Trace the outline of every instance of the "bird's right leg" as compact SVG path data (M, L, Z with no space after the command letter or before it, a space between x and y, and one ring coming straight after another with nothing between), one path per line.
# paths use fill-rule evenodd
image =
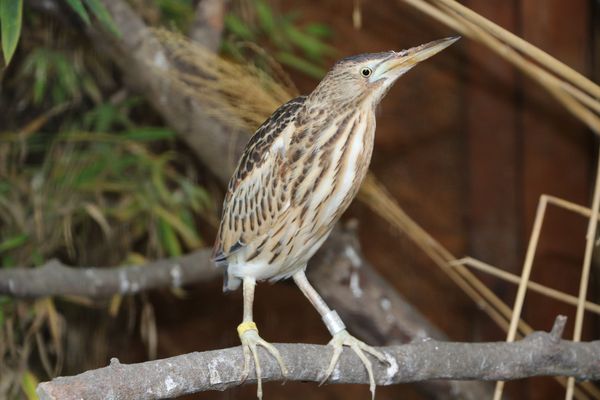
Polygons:
M256 283L254 278L243 278L243 297L244 301L243 316L243 322L237 328L238 333L242 344L244 359L244 367L241 380L245 381L249 373L250 356L253 356L257 381L257 395L258 399L262 399L262 392L261 369L257 350L257 346L262 346L277 360L284 378L286 377L287 371L279 352L273 345L265 341L259 336L257 327L253 320L252 307L253 306L254 292Z

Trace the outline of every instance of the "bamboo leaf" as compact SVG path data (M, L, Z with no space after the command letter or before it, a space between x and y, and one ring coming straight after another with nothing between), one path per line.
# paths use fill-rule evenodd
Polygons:
M298 29L292 25L287 25L285 29L287 37L297 46L302 49L307 56L317 59L327 55L334 55L335 51L332 47L324 43L319 39Z
M29 237L27 234L23 233L24 234L17 235L0 242L0 253L8 251L18 247L22 245L27 241Z
M163 218L159 218L158 224L160 241L162 245L165 249L170 257L174 257L182 255L182 249L176 234L172 226L167 223Z
M327 38L332 36L332 29L328 25L320 23L312 23L307 25L303 30L308 34L318 38Z
M258 19L260 25L265 32L270 35L274 33L276 24L274 16L272 11L269 5L262 1L257 1L255 5Z
M20 37L22 22L22 12L23 0L0 0L0 19L2 42L2 49L6 65L10 63L16 49Z
M234 15L230 14L225 16L224 21L226 28L241 39L250 41L254 40L254 34L250 28L240 19Z
M159 217L170 225L181 237L189 248L197 248L201 245L201 241L199 237L195 231L191 229L177 216L163 208L159 206L155 206L153 210Z
M65 0L68 4L80 17L87 25L90 25L90 19L88 14L86 10L81 1L82 0Z
M123 134L126 139L137 141L145 142L161 140L168 139L175 137L175 132L171 130L160 127L144 127L133 129L128 131Z
M27 400L37 400L39 399L36 393L36 388L39 382L38 378L30 371L28 369L24 374L21 381L21 387L26 396Z
M326 71L320 67L311 63L310 62L291 53L281 52L276 54L276 58L279 62L283 64L294 68L314 78L320 79L324 76Z
M98 0L84 0L86 5L88 6L94 16L111 32L117 36L121 36L121 34L114 22L111 15L102 3Z

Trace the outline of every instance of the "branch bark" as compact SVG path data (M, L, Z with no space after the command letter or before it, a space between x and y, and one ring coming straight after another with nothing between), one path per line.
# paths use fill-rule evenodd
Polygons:
M198 4L196 8L195 18L189 33L189 37L193 40L214 51L218 51L224 26L224 17L226 5L226 0L201 0Z
M390 365L376 363L373 367L378 385L387 385L436 379L473 380L510 380L536 376L571 376L581 380L600 380L600 341L590 342L573 342L560 339L566 318L558 317L551 333L535 332L519 342L463 343L442 342L431 340L399 346L381 347ZM170 358L137 364L124 365L114 358L109 366L75 376L59 378L40 384L36 391L42 400L60 399L65 400L84 398L88 400L111 399L137 399L144 400L168 398L209 390L222 390L243 384L240 380L243 364L242 352L240 347L193 353ZM287 380L319 382L321 373L328 364L332 351L325 346L302 344L276 344L289 370ZM350 349L345 349L338 366L329 383L368 383L367 373L358 358ZM261 349L262 380L269 381L283 380L276 361ZM251 371L249 378L245 383L255 383L255 372Z
M210 250L203 249L181 257L154 261L144 265L117 267L75 268L66 265L57 260L52 260L37 268L26 268L0 269L0 294L5 294L17 297L36 297L66 295L72 295L96 298L109 297L115 294L130 294L151 289L171 286L178 287L191 283L209 280L221 275L220 271L215 268L210 259Z

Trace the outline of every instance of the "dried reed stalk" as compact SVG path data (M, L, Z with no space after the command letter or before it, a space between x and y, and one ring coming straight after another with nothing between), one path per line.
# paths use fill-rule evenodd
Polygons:
M520 277L504 270L471 257L464 257L464 258L451 262L450 265L464 265L485 273L507 282L518 284L520 281ZM572 305L577 306L578 302L578 298L563 292L540 284L530 280L527 284L528 289L553 299ZM586 300L585 305L585 310L595 313L600 315L600 305Z
M600 97L600 87L576 71L529 43L464 6L453 0L399 0L413 7L464 35L483 44L519 69L526 75L545 89L572 114L583 122L598 135L600 135L600 102L596 99Z

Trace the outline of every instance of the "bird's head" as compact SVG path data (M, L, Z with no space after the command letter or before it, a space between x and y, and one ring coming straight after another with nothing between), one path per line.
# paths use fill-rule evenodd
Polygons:
M456 36L442 39L398 52L393 51L378 53L367 53L345 58L337 62L317 87L311 96L317 100L335 103L341 106L363 101L369 101L373 107L376 106L396 80L419 63L441 51L455 42L461 37Z

